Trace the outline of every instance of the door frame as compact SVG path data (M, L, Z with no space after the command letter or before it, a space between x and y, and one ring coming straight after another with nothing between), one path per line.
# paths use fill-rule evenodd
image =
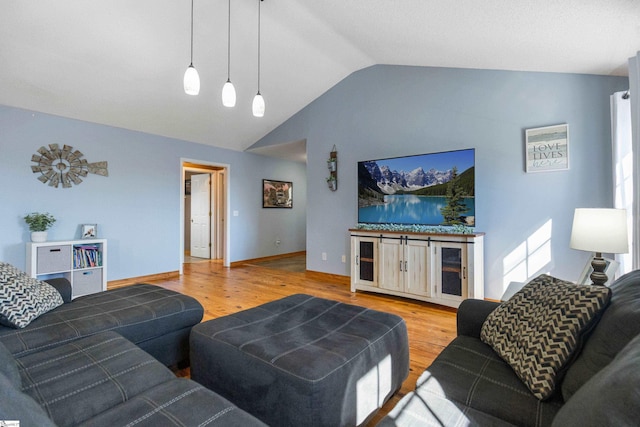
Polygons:
M184 235L185 213L184 204L185 190L184 186L185 176L185 170L188 169L198 171L197 166L222 168L225 172L224 193L224 209L225 214L224 235L223 266L230 267L230 241L229 237L230 233L230 189L231 167L229 164L186 158L180 158L180 186L179 203L180 209L179 232L179 274L183 275L184 265ZM211 170L202 168L202 171L206 172Z

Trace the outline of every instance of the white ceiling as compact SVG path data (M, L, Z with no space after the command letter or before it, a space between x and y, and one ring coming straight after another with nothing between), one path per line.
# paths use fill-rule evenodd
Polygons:
M266 117L253 118L250 104L257 90L257 20L258 0L233 0L231 31L231 78L238 92L238 104L233 110L221 106L220 93L227 76L227 0L195 0L194 61L203 85L199 96L185 95L182 86L183 74L190 61L190 0L1 0L0 5L0 104L237 150L247 148L348 75L372 64L388 64L619 75L627 75L627 59L640 49L640 0L265 0L262 4L262 54L261 91L266 101Z

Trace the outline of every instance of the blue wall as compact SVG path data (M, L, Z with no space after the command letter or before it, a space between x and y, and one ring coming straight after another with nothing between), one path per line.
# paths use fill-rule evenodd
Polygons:
M307 138L307 179L309 202L307 212L307 269L349 276L349 229L357 223L356 162L362 160L470 148L476 148L476 231L485 232L485 297L499 298L510 280L525 280L545 271L565 279L577 280L589 254L569 249L568 245L574 207L608 207L612 205L612 181L609 94L628 88L628 78L585 75L377 65L352 74L254 145L261 146ZM568 123L570 138L570 170L527 174L524 170L524 129ZM330 192L325 184L327 156L334 143L338 147L339 187L338 192ZM342 254L347 255L347 263L340 262ZM327 252L327 261L322 260L322 252Z
M49 240L69 240L79 237L79 225L83 223L98 223L99 237L108 238L108 281L178 270L180 266L180 224L181 158L186 158L229 165L230 195L230 211L238 211L239 217L230 216L230 262L305 250L306 198L306 165L136 132L7 107L0 105L0 195L0 260L11 263L20 268L25 268L25 242L29 241L29 231L22 218L31 211L49 211L59 220L49 232ZM68 189L48 187L36 179L38 175L31 172L31 157L41 147L53 143L70 145L83 153L88 162L109 161L109 178L89 174L80 185ZM294 209L262 209L262 182L263 178L294 181ZM275 239L280 239L282 243L276 247Z

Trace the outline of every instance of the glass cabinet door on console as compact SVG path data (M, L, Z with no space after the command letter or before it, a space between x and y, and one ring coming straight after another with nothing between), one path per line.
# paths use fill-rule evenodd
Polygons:
M436 244L436 288L439 293L440 298L458 301L462 301L467 294L467 273L466 250L466 245L457 243L441 242Z
M378 239L373 237L360 237L356 239L352 237L352 276L355 282L352 286L352 291L355 291L354 284L378 287L377 267L378 259Z

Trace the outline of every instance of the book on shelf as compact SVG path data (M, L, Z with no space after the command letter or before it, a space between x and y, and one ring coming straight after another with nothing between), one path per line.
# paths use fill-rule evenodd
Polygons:
M73 246L74 260L73 259L74 269L79 269L97 267L102 267L102 254L101 245L82 244Z

